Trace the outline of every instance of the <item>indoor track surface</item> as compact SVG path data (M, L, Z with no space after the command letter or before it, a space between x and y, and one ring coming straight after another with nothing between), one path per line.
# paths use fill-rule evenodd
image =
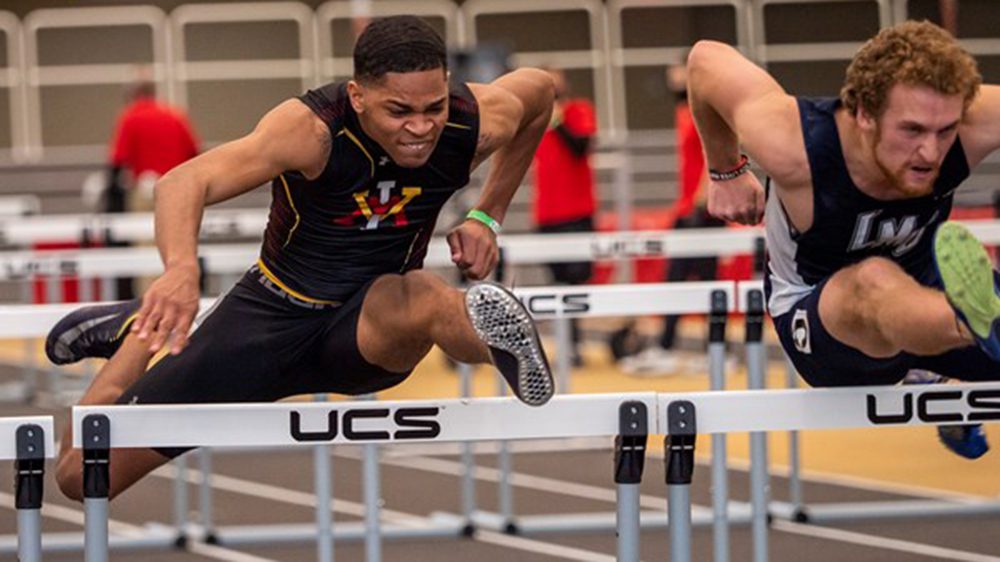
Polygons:
M974 463L959 459L940 447L931 428L809 432L802 436L805 503L915 499L943 499L965 502L996 501L1000 495L1000 453L993 451ZM769 537L771 561L932 561L1000 562L999 516L846 522L821 526L774 519ZM514 511L518 515L615 513L611 440L514 443ZM304 523L313 521L312 452L298 450L222 452L213 455L216 526ZM500 560L541 561L553 560L614 561L616 547L614 531L513 536L481 529L473 538L397 539L382 542L384 561ZM417 517L460 513L458 446L437 444L385 447L381 453L383 522L407 524ZM174 466L164 467L111 504L111 533L135 534L148 526L171 526ZM188 550L112 551L111 560L152 562L218 560L242 562L315 560L316 546L311 543L240 546L192 544ZM706 375L692 372L645 379L622 374L596 345L586 350L587 365L573 372L572 390L579 393L651 390L676 391L707 389ZM335 522L356 522L362 519L360 447L332 447ZM407 382L380 397L396 399L455 396L458 380L438 353L428 358ZM81 507L62 498L52 478L53 464L48 463L43 528L45 532L80 532L83 520ZM643 480L641 503L644 510L666 510L661 436L651 436ZM497 512L495 444L477 444L476 499L480 510ZM731 498L740 502L748 500L747 437L742 433L729 437ZM772 466L771 495L776 500L787 500L787 437L772 433L768 447ZM702 463L694 475L692 498L696 505L709 506L708 437L701 436L697 445ZM666 528L646 530L641 535L641 560L666 560L669 552ZM0 487L0 534L15 533L10 467L4 467ZM751 560L750 527L737 525L731 529L731 561ZM694 529L693 560L712 560L712 532L707 526ZM68 409L51 409L4 404L4 415L55 414L61 428ZM365 560L362 542L344 540L335 545L336 560ZM487 396L497 387L492 375L484 368L476 372L475 394ZM785 372L782 363L771 364L771 387L780 387ZM82 553L46 553L46 561L82 560ZM737 365L729 374L730 388L744 386L743 370ZM198 522L196 486L190 487L191 522ZM187 476L193 483L200 478L193 454ZM1000 443L1000 432L988 427L994 444ZM6 381L17 374L10 366L4 370ZM0 555L0 560L16 560L15 554Z

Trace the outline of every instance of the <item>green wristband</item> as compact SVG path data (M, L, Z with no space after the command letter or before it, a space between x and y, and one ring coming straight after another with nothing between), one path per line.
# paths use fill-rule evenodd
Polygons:
M500 234L502 229L501 224L486 213L477 209L472 209L467 213L466 218L478 221L489 227L496 235Z

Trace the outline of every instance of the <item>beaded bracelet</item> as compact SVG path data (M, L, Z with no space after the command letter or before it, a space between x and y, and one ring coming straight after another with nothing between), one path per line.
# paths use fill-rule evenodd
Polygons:
M750 161L746 154L741 154L740 159L740 163L733 169L726 171L719 171L709 168L709 178L713 181L725 181L734 179L746 173L750 168Z

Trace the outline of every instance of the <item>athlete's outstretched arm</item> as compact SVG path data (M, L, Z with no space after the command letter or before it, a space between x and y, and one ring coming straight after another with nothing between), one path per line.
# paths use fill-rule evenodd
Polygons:
M529 166L550 119L554 97L554 85L548 73L537 69L524 68L509 73L488 84L469 84L480 107L480 129L474 167L492 155L490 170L476 208L499 222L503 221L512 198ZM468 220L448 234L453 260L471 279L483 279L494 269L498 256L496 241L492 232L483 224Z
M959 130L959 134L970 166L976 166L991 153L1000 149L1000 85L982 85L979 93L968 110Z
M285 171L297 170L310 177L320 174L329 152L330 138L326 125L298 100L288 100L269 112L248 135L210 150L175 168L162 177L155 187L155 226L156 240L165 269L163 274L152 283L143 298L143 303L132 329L143 340L148 340L152 351L158 351L172 334L171 353L179 353L186 343L189 329L197 310L199 294L198 285L197 241L204 207L231 198L255 188Z
M808 185L808 169L796 103L769 74L728 45L713 41L699 41L691 50L688 61L689 100L710 169L722 171L731 170L739 166L741 149L782 186ZM747 224L759 222L763 214L763 190L752 174L745 174L736 179L711 183L709 189L709 211L722 218Z

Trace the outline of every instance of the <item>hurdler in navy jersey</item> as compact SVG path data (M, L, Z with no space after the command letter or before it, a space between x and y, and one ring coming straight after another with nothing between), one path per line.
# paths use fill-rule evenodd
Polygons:
M898 264L911 276L929 285L935 278L931 248L934 231L950 214L955 190L969 175L968 163L959 137L945 156L931 193L921 197L882 201L866 194L854 184L847 169L834 116L841 104L838 98L815 99L797 98L813 193L813 222L807 232L799 233L790 223L778 197L768 197L765 213L768 258L767 267L768 309L773 316L781 316L818 284L841 269L870 257L883 257Z
M709 211L718 217L750 225L765 219L768 261L765 282L769 310L782 346L803 378L813 386L894 384L914 368L964 380L1000 380L1000 300L989 255L963 226L947 221L955 190L977 164L1000 147L1000 86L982 85L975 61L947 32L928 22L906 22L882 30L862 46L849 64L839 99L794 98L771 76L727 45L704 40L693 47L688 62L690 99L710 168ZM947 446L959 454L973 459L987 450L980 427L953 426L938 432ZM769 176L767 193L741 157L741 149Z
M157 185L157 242L166 268L140 302L81 308L61 320L48 335L46 349L53 362L63 364L94 356L109 358L82 399L87 404L260 402L313 393L368 394L400 384L435 346L459 362L495 364L517 398L531 406L542 406L555 394L551 373L531 316L512 293L500 285L483 282L461 291L421 268L439 211L451 195L466 184L474 168L490 157L491 163L474 208L445 235L453 264L472 282L488 278L497 263L500 224L551 118L555 87L546 71L520 68L485 84L449 85L444 40L424 21L410 15L373 20L355 43L353 80L331 84L285 101L263 116L251 133L211 150L166 174ZM273 201L260 258L188 335L198 304L197 232L204 207L271 182ZM182 449L116 449L111 467L111 497L119 493ZM64 493L79 500L82 490L80 453L65 434L56 477ZM171 353L147 369L153 353L166 345Z
M333 83L299 97L329 128L332 144L325 168L317 178L309 180L297 171L284 172L272 181L272 203L259 266L269 279L306 301L339 302L347 299L367 282L381 274L401 273L420 268L440 210L451 195L468 183L479 134L478 103L466 83L450 87L447 122L429 161L417 168L398 167L384 150L365 134L349 101L346 83Z

